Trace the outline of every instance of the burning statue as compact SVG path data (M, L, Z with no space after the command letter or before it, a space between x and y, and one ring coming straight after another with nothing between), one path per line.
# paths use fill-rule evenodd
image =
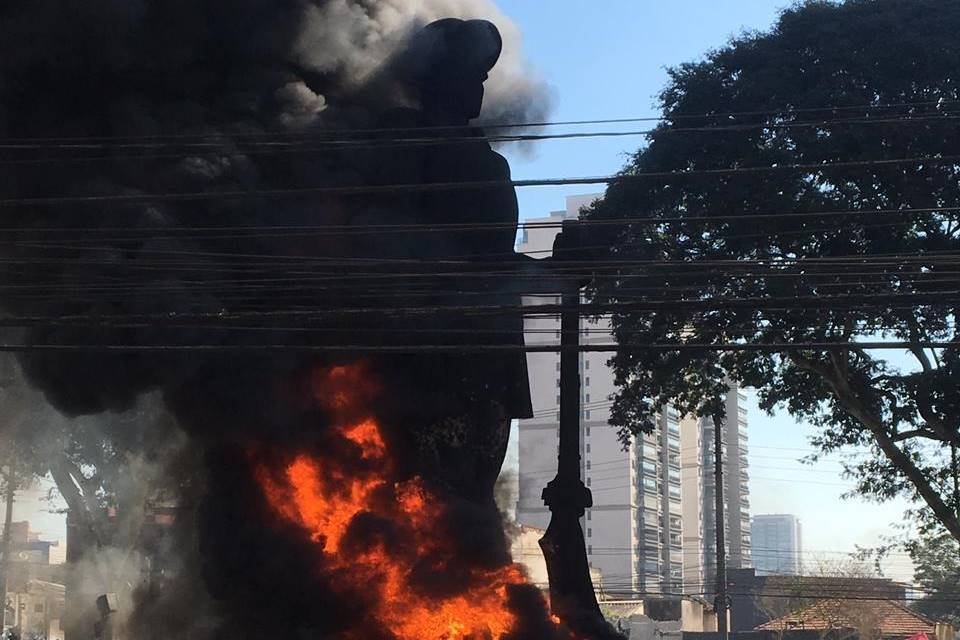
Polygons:
M524 352L419 353L415 352L394 357L367 356L358 361L314 367L307 390L326 424L313 446L275 459L254 452L255 477L273 513L290 527L287 533L308 546L319 584L310 591L327 594L331 611L351 606L357 610L338 631L346 637L418 639L565 637L550 618L541 594L510 561L493 497L494 483L503 461L511 418L531 415ZM469 291L471 304L516 307L520 300L483 272L512 252L518 210L506 163L468 122L479 114L486 75L501 54L498 30L489 22L446 19L430 24L414 37L399 64L419 96L418 107L393 109L380 116L379 128L396 137L398 131L430 140L430 144L379 156L371 171L373 185L501 182L503 186L418 193L365 203L357 217L380 211L414 225L452 225L456 229L401 242L385 239L373 243L377 258L424 260L420 291L427 290L438 316L417 316L412 326L400 319L390 325L391 330L419 329L412 342L467 347L486 344L522 344L522 317L517 309L492 316L442 312L444 307L461 304L461 293ZM450 279L434 265L454 264L466 283L452 293ZM387 344L405 344L400 340L383 335L378 339ZM409 296L404 302L424 305L424 297Z
M387 203L391 217L438 228L403 246L403 254L433 263L423 275L437 292L428 302L437 308L458 307L457 311L416 318L421 343L449 345L524 345L520 297L506 288L510 276L483 274L511 261L518 220L518 206L506 160L490 148L482 130L468 124L480 114L486 77L500 56L502 43L496 27L490 21L445 19L427 25L413 37L399 63L401 76L409 78L418 107L393 109L382 115L378 125L393 135L424 137L432 142L419 147L401 148L381 158L375 180L390 184L461 185L473 182L487 183L486 187L429 190ZM493 501L493 486L503 462L511 419L532 417L525 353L514 351L452 353L448 355L406 356L391 364L399 384L414 383L406 397L417 398L427 389L435 396L433 403L414 402L409 420L420 450L419 468L428 469L466 498L479 502ZM464 307L494 308L486 313L472 313ZM395 255L388 247L378 247L377 255ZM449 272L461 273L463 278L451 278Z
M497 267L512 261L518 207L507 164L470 123L479 115L486 77L501 56L501 35L489 21L442 19L405 38L378 32L403 2L249 1L237 3L143 1L136 9L115 3L50 4L17 5L17 16L0 15L0 43L17 51L0 66L0 130L27 139L47 137L123 140L124 147L39 149L0 181L0 196L29 202L0 221L11 242L3 247L6 314L38 319L15 336L39 347L21 358L27 377L64 414L77 415L126 410L154 389L202 462L169 483L183 491L176 541L185 560L164 576L164 589L143 589L134 613L111 621L137 638L333 638L340 640L566 639L573 636L551 614L539 589L512 563L493 496L512 418L531 416L524 352L483 350L484 345L523 345L519 295ZM371 57L382 61L398 93L347 86L343 77L364 77L355 66ZM339 33L364 33L356 42L396 44L398 52L343 52ZM419 232L342 234L339 229L409 224ZM383 189L354 196L302 194L344 186ZM325 136L364 141L345 150L324 145ZM93 192L111 199L76 203L69 198ZM370 349L345 353L343 345L368 345Z

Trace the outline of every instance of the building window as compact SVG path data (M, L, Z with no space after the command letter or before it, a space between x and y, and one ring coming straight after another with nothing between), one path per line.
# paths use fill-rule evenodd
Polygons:
M587 535L588 537L592 537L592 528L587 527Z
M586 510L586 518L588 521L592 520L592 513L590 509Z
M560 405L561 397L560 395L557 395L556 398L556 404Z
M671 484L668 488L668 493L671 500L679 501L681 498L681 489L676 486Z
M643 485L646 490L652 491L656 491L657 487L657 483L655 479L647 477L643 478Z
M589 426L588 426L586 427L585 428L585 435L589 437L591 433L591 430ZM589 414L589 412L587 413ZM589 417L589 415L587 416Z
M585 417L586 419L590 419L591 415L590 414L590 410L586 410L585 413Z
M585 402L590 402L590 395L591 394L587 393L585 395Z
M590 470L591 468L591 461L587 460L586 463L586 469Z
M587 358L584 363L585 369L589 370L590 368L590 362Z
M591 479L592 478L588 477L586 479L586 484L588 487L591 486Z
M590 443L587 443L586 446L586 451L588 454L591 450L591 446Z
M559 360L556 364L556 370L558 373L561 369L561 366Z
M556 387L559 388L560 388L561 384L560 380L558 378L556 381Z
M590 554L592 554L592 545L588 545L587 549L587 553Z
M590 380L589 376L586 376L585 379L585 385L588 386L590 385Z

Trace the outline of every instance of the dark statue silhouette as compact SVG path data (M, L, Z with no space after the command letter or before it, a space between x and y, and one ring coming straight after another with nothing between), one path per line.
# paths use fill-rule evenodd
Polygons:
M473 312L461 310L417 316L409 326L418 330L411 342L447 345L523 344L523 324L519 293L509 291L510 277L478 273L512 260L519 211L507 161L490 147L482 130L469 124L480 113L486 77L501 53L501 38L494 24L480 20L443 19L430 24L416 34L398 64L416 101L416 107L396 108L383 113L378 124L385 138L423 138L431 141L420 146L403 146L378 152L371 182L375 184L422 184L503 183L492 187L436 189L385 197L372 205L392 221L420 225L496 225L488 230L441 230L400 241L388 237L363 249L364 254L417 259L430 295L408 299L409 304L443 307L499 307L496 311ZM407 398L428 392L431 401L418 403L408 422L417 440L417 466L471 501L490 502L506 449L510 419L532 416L525 353L518 351L469 351L439 355L412 355L397 360L395 380L401 385L413 383Z

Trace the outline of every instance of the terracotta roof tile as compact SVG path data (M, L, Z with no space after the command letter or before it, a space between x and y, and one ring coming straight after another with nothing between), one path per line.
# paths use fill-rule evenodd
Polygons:
M921 633L934 634L934 623L925 617L914 612L892 600L878 600L828 599L819 601L801 610L773 620L759 626L757 630L803 629L808 630L855 629L868 626L886 637L903 637Z

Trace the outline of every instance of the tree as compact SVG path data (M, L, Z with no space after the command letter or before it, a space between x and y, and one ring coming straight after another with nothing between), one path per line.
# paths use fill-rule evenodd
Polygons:
M143 536L146 516L153 503L175 500L186 513L196 499L201 453L186 446L186 439L157 395L142 397L132 409L123 412L73 418L62 415L50 406L38 391L30 389L12 355L0 357L0 396L4 418L0 427L0 490L7 499L38 478L50 477L67 506L68 520L78 534L70 540L71 566L67 576L69 599L64 625L79 632L87 634L96 615L95 599L100 593L115 592L128 604L139 589L151 587L145 578L152 560L149 536ZM4 537L0 546L8 558L9 539ZM8 509L6 523L12 520Z
M956 599L960 588L960 549L955 539L942 531L937 535L923 536L905 543L914 565L914 577L916 584L923 589L923 596L913 603L914 608L919 612L935 620L949 620L955 623L960 620L960 602Z
M624 436L652 428L655 409L668 401L687 413L715 414L726 376L758 390L762 409L779 406L819 427L814 442L824 453L851 446L867 447L872 455L846 467L859 493L882 501L900 495L922 501L921 517L941 525L960 541L956 448L960 443L960 351L954 346L928 349L929 343L958 341L956 253L960 246L960 164L960 92L956 72L960 65L960 4L944 0L850 0L843 3L810 1L785 10L770 32L743 35L700 61L673 69L661 97L664 118L598 203L583 213L593 237L585 244L610 247L598 256L590 290L597 313L612 308L613 332L622 349L611 359L619 388L610 419ZM910 347L893 355L850 344L869 340L906 342ZM766 350L724 349L733 343L768 343ZM657 343L685 343L682 351L644 348ZM777 345L835 343L831 348Z
M906 552L910 556L914 569L914 583L920 591L920 597L911 603L912 609L936 621L946 620L954 624L960 621L960 601L957 597L960 592L960 546L954 538L940 526L934 525L922 527L917 531L902 525L903 533L886 538L885 543L876 547L860 549L859 555L861 559L873 561L877 571L881 571L883 562L893 554Z

